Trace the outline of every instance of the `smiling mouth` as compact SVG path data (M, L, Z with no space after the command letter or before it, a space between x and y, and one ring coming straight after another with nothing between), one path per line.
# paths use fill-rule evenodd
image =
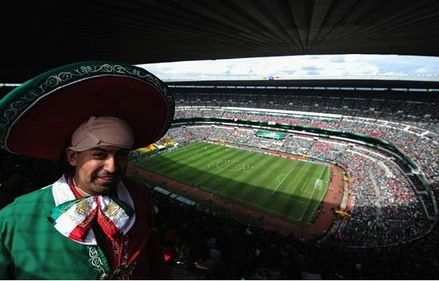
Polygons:
M97 177L96 178L96 179L99 184L105 185L114 183L117 179L117 177L111 176L99 176Z

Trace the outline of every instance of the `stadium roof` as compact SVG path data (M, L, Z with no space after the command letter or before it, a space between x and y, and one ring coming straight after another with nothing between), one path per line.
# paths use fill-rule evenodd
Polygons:
M212 81L190 81L168 82L171 91L175 93L188 93L193 94L220 93L224 94L233 93L246 94L251 93L278 94L293 93L299 95L303 94L302 90L311 91L319 91L319 95L338 96L348 97L379 98L423 101L438 102L439 82L419 81L391 80L370 80L362 79L348 80L344 79L332 80L306 79L308 80L238 80Z
M284 87L282 86L291 87L322 87L329 88L333 87L338 88L386 88L386 89L390 88L407 89L405 90L414 89L430 89L435 91L439 91L439 83L435 81L417 81L395 80L379 80L357 79L333 79L329 80L325 79L304 79L302 80L235 80L213 81L188 81L168 82L169 85L190 86L200 87L219 86L237 87L244 86L269 86Z
M366 54L396 54L437 56L439 52L439 1L433 0L321 0L317 1L305 0L258 1L244 0L150 0L119 1L115 0L50 0L30 1L17 0L2 2L1 30L2 46L0 61L0 82L22 82L48 69L65 64L83 60L107 60L137 64L174 61L284 55L361 53Z

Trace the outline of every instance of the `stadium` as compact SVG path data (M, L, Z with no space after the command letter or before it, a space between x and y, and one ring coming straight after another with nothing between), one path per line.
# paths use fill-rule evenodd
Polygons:
M179 164L175 167L169 163L164 164L147 162L142 164L148 169L189 184L199 186L195 174L215 172L206 167L204 172L202 166L215 165L225 171L206 177L227 188L234 184L230 182L222 183L220 177L227 177L239 182L239 189L244 188L242 182L252 181L257 175L263 175L262 179L273 177L273 182L256 179L253 185L260 180L263 187L274 186L273 194L279 188L297 190L296 186L284 187L283 182L297 182L304 187L306 193L316 189L317 183L323 183L328 190L329 174L334 175L335 168L341 169L334 189L340 186L338 202L332 202L332 213L339 215L342 221L337 231L333 230L336 236L348 236L351 241L344 241L352 247L372 247L406 243L420 238L429 233L434 226L437 216L436 198L432 189L437 185L437 155L427 156L437 145L435 104L428 101L394 100L396 110L388 105L389 101L382 98L397 89L401 90L400 85L381 85L377 82L367 81L368 85L381 89L382 93L376 94L372 90L356 89L347 81L335 87L339 90L327 90L335 85L324 87L289 85L264 86L228 84L208 85L170 85L181 105L177 107L173 128L163 139L174 147L176 143L181 146L194 142L217 144L270 155L283 159L294 156L302 163L328 163L334 166L325 173L321 165L314 167L320 175L313 176L310 171L308 186L299 179L284 179L291 174L300 174L305 171L291 172L295 168L281 163L261 163L262 169L252 164L263 160L239 160L247 154L218 158L227 151L209 157L210 149L205 155L200 152L203 148L193 149L203 162L184 178L169 172L198 161L187 155L165 158ZM310 199L323 204L323 197L328 191L315 198L311 195ZM420 226L408 232L404 226L408 223ZM261 92L245 96L247 91L256 87ZM238 196L237 200L252 205L251 198L243 199ZM279 110L286 103L288 108L297 107L295 111ZM202 186L200 188L215 193L214 187ZM319 92L331 94L330 98L319 96ZM267 168L278 165L279 173ZM349 94L341 93L344 89L354 88ZM358 106L366 100L373 100L373 104L366 102L362 108ZM226 173L241 170L236 176ZM271 204L277 204L274 198L269 200ZM320 85L331 81L318 81ZM354 226L349 226L349 221L353 221ZM147 155L155 154L153 149ZM165 164L166 170L159 170ZM311 209L318 209L311 204ZM302 212L288 210L293 213ZM365 94L371 95L364 99ZM410 159L416 159L419 164Z
M168 89L175 96L176 108L172 127L158 143L131 152L129 176L144 186L154 198L157 224L173 279L435 279L439 277L438 249L439 143L439 81L391 79L284 79L270 78L262 80L219 80L167 81ZM292 51L281 47L284 39L299 40L282 27L272 29L273 18L282 19L281 4L270 6L263 18L262 5L246 2L241 6L233 1L228 5L216 0L211 8L192 0L187 2L193 11L172 12L175 19L155 34L156 41L145 47L151 54L138 53L139 48L128 57L102 38L97 47L87 50L68 41L62 45L71 48L65 55L42 43L35 57L28 57L29 64L3 56L0 79L9 83L0 84L0 96L5 95L33 72L68 61L98 57L141 63L174 60L266 55L348 53L393 53L437 56L438 39L427 41L421 36L438 34L437 22L431 12L438 4L422 0L415 8L408 0L385 5L379 1L375 1L390 22L380 22L375 16L359 27L352 22L346 25L351 36L338 37L344 44L335 43L329 32L319 37L311 27L307 29L309 41L321 43ZM16 196L52 181L60 170L56 163L2 153L2 207ZM206 22L196 35L176 32L181 48L177 48L169 39L171 31L184 21L184 32L194 24L184 13L204 13ZM214 9L221 13L233 10L249 15L256 10L260 16L250 28L240 16L231 14L224 29L218 31ZM70 24L69 19L61 21L58 16L76 12L80 6L70 4L56 13L41 12L63 23L49 31L54 34ZM256 44L244 47L235 36L228 37L223 34L252 34L256 28L268 29L264 37L251 37ZM348 15L358 21L371 10L370 6L358 3ZM97 35L91 32L102 22L91 22L86 35L75 33L77 37L86 40ZM405 21L419 28L408 27L390 15L399 7ZM328 4L328 21L321 22L321 30L330 25L335 8ZM293 4L301 4L320 16L317 6L298 1L279 2ZM217 262L214 272L204 267L214 253ZM217 42L211 38L222 38L229 52L214 47ZM391 38L392 26L409 40ZM148 12L154 28L159 29L159 18ZM152 10L163 12L164 7L150 2ZM131 41L141 42L139 34L129 33ZM191 40L198 40L192 50L186 43ZM307 18L296 15L297 26ZM155 44L168 46L161 54ZM212 35L200 40L202 31ZM40 59L51 55L53 59L47 62ZM173 1L180 10L186 5ZM98 49L105 45L109 46L104 53ZM36 16L25 13L31 20ZM273 38L280 40L273 45ZM16 54L12 47L9 52Z
M364 85L355 85L359 81L297 81L247 82L222 82L174 84L169 85L176 95L178 103L173 126L161 143L138 151L133 156L136 176L142 175L157 185L148 185L153 189L168 196L173 196L185 204L210 209L212 205L229 210L228 216L238 217L238 221L303 241L310 241L321 248L334 247L348 249L357 253L389 251L398 251L402 247L414 247L436 235L437 199L437 116L434 84L414 83L403 85L398 81L363 81ZM283 163L313 163L317 172L300 170L291 172L298 167ZM272 195L283 189L280 196L288 195L289 204ZM323 196L316 195L317 183L324 187ZM425 91L422 100L410 92ZM338 176L329 188L329 179L335 176L338 168ZM394 91L404 92L394 100ZM294 216L308 212L305 222L303 216ZM256 154L262 159L255 160L252 154ZM327 178L322 167L327 167ZM293 177L304 174L303 179ZM291 186L291 181L301 186Z

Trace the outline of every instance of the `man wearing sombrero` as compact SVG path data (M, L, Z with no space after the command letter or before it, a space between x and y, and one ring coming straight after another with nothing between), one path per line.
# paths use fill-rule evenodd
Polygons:
M51 185L20 197L0 211L0 279L159 279L167 277L160 246L153 224L152 207L145 189L124 177L128 162L128 153L132 149L146 146L160 139L170 126L174 112L174 100L160 80L145 70L131 65L103 62L83 62L54 69L30 80L15 89L0 101L0 147L14 153L37 158L58 159L64 156L73 168L73 172L62 175L60 179Z

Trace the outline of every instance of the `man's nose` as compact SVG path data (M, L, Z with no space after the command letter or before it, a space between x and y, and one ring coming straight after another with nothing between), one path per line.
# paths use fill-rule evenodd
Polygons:
M117 171L119 167L118 159L114 155L110 155L106 160L105 162L105 166L104 167L106 171L112 173Z

